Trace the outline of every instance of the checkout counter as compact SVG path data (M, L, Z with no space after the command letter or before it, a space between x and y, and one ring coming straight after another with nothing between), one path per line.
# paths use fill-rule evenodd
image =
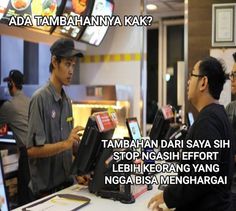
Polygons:
M120 86L92 86L72 85L65 88L72 101L74 124L79 125L85 126L89 116L95 112L102 111L110 109L114 110L117 114L119 124L118 124L115 132L112 138L118 138L127 137L128 132L125 121L130 115L130 112L132 116L132 111L130 111L130 106L132 109L132 89L130 88ZM70 187L46 197L47 198L40 199L31 203L15 209L15 211L20 210L27 210L23 209L34 204L40 202L45 199L48 199L58 194L65 194L80 195L84 197L87 197L91 200L89 204L83 207L82 209L87 210L103 210L107 209L110 210L111 208L115 210L128 210L132 209L139 210L148 210L147 205L149 200L156 194L160 191L156 186L151 190L145 191L136 198L135 203L131 204L122 204L121 202L103 198L97 196L89 192L88 188L85 188L78 185L75 185ZM27 95L27 89L26 92Z
M118 125L115 132L113 137L123 137L128 135L128 131L126 127L125 119L130 116L130 113L132 113L132 100L133 92L132 87L124 85L98 85L94 86L76 85L71 85L65 88L66 92L72 101L73 116L74 120L74 125L78 125L85 126L89 116L96 112L100 111L104 111L108 109L114 110L117 114L119 124ZM17 193L17 189L16 188L17 184L16 180L18 167L18 159L17 148L14 140L11 133L6 136L0 137L0 148L5 156L3 156L3 161L5 176L5 180L14 178L15 179L13 183L11 181L9 184L13 184L13 188L9 186L7 180L7 187L11 201L13 200L11 196ZM26 95L30 97L39 87L38 85L24 85L23 90ZM7 87L1 86L0 89L0 98L1 102L9 99L10 97L8 92ZM14 148L14 152L12 152L11 148ZM14 193L11 192L14 188Z
M24 208L31 206L31 205L44 200L44 199L48 199L58 194L67 194L78 195L82 196L87 197L90 199L90 203L80 209L83 211L98 211L102 210L125 211L135 210L136 211L149 211L151 210L147 208L147 205L149 201L154 195L162 191L158 189L156 186L151 190L144 193L137 198L135 203L131 204L123 204L118 201L114 201L110 199L100 198L102 197L97 197L96 195L89 193L88 188L83 186L78 185L74 185L72 186L67 188L51 195L38 200L13 210L14 211L20 211L25 210ZM169 209L163 203L163 211L169 211Z
M58 192L25 205L12 211L29 210L37 210L35 206L44 206L50 210L62 210L64 211L69 210L78 210L76 209L66 209L65 204L60 204L59 206L60 200L58 203L54 197L62 196L66 194L67 198L69 195L71 199L74 197L87 197L90 202L81 208L78 208L86 211L99 210L112 210L116 211L120 210L125 211L125 210L129 211L131 210L142 211L149 210L147 207L149 201L152 197L161 192L156 185L150 190L145 190L136 195L135 202L130 204L129 201L121 203L119 200L114 201L114 198L112 197L101 198L99 192L98 191L96 195L91 193L90 187L81 186L77 184L72 186ZM163 203L162 207L164 211L170 210ZM164 174L163 173L155 175L159 181L159 176ZM78 207L82 203L77 199ZM157 118L160 122L159 114L157 114ZM103 171L100 167L99 172ZM71 200L72 202L70 203L74 203L75 200ZM96 165L99 165L99 161L98 161ZM103 158L100 156L99 160ZM96 173L96 166L94 171ZM133 186L134 188L138 186ZM135 195L132 193L133 197ZM92 127L92 124L89 126ZM56 209L54 209L54 205ZM153 134L156 135L158 134ZM82 145L82 140L81 143Z

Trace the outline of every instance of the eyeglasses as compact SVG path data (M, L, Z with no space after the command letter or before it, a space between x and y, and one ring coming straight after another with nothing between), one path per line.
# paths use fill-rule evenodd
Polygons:
M192 76L196 77L200 77L198 78L203 77L206 75L197 74L191 73L190 73L189 74L189 80Z
M229 79L234 80L236 79L236 72L231 72L231 74L229 74Z

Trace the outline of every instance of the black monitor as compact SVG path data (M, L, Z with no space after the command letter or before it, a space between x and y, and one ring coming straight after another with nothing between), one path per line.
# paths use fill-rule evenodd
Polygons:
M101 140L110 140L112 137L114 132L114 128L108 130L103 132L100 132L97 124L95 116L90 116L87 122L84 133L83 135L79 146L77 155L73 163L72 169L72 173L74 174L81 175L87 174L94 170L101 155L104 149Z
M169 130L170 124L172 121L174 116L172 110L171 106L167 105L167 106L162 107L162 109L158 110L155 116L151 130L149 136L150 136L150 140L160 140L165 138L166 136L167 131Z
M132 118L127 118L126 120L126 124L129 132L129 136L131 140L141 140L142 138L142 137L138 121L136 117L130 117ZM142 150L141 148L137 148L139 149L134 149L134 150L139 152L140 154Z

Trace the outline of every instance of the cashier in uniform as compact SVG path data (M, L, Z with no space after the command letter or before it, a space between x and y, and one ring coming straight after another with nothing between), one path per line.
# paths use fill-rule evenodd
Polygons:
M28 163L27 154L25 146L27 137L28 125L28 115L29 105L30 99L26 96L22 90L23 86L24 78L22 73L18 70L14 70L9 71L9 76L6 78L4 78L4 82L7 82L9 92L12 98L4 103L0 108L0 125L4 123L8 124L9 128L12 130L14 138L16 141L17 146L20 152L18 172L18 204L19 205L29 202L28 191L27 187L29 180L29 170Z
M77 60L81 53L75 49L73 40L66 38L62 38L53 43L50 49L51 55L51 63L49 67L50 73L51 73L49 81L41 88L34 93L31 99L29 111L29 128L27 142L31 180L29 186L31 189L35 198L39 198L52 193L56 192L73 184L73 179L70 174L70 170L72 162L72 151L73 145L79 141L79 135L77 134L81 128L77 127L73 128L72 106L71 101L62 87L70 84Z
M0 108L0 124L4 124L4 123L8 124L8 125L13 132L14 137L16 141L17 146L20 148L20 147L25 146L27 134L28 126L28 112L30 99L26 96L22 90L23 80L23 74L18 70L11 70L8 77L4 78L4 82L7 82L9 92L12 97L12 98L4 103Z

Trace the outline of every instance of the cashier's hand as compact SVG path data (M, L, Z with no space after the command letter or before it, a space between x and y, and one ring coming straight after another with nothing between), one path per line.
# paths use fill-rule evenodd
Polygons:
M66 141L65 140L66 147L67 149L71 149L73 145L77 145L80 140L78 133L78 132L82 130L81 128L83 127L80 126L78 126L72 129L70 134Z
M163 192L159 194L158 194L151 199L148 204L148 208L150 208L154 211L163 211L163 209L159 206L164 203L165 203L164 200L163 196Z
M90 179L90 176L88 175L84 175L82 176L77 176L75 177L78 183L78 184L82 185L86 185L87 186Z

